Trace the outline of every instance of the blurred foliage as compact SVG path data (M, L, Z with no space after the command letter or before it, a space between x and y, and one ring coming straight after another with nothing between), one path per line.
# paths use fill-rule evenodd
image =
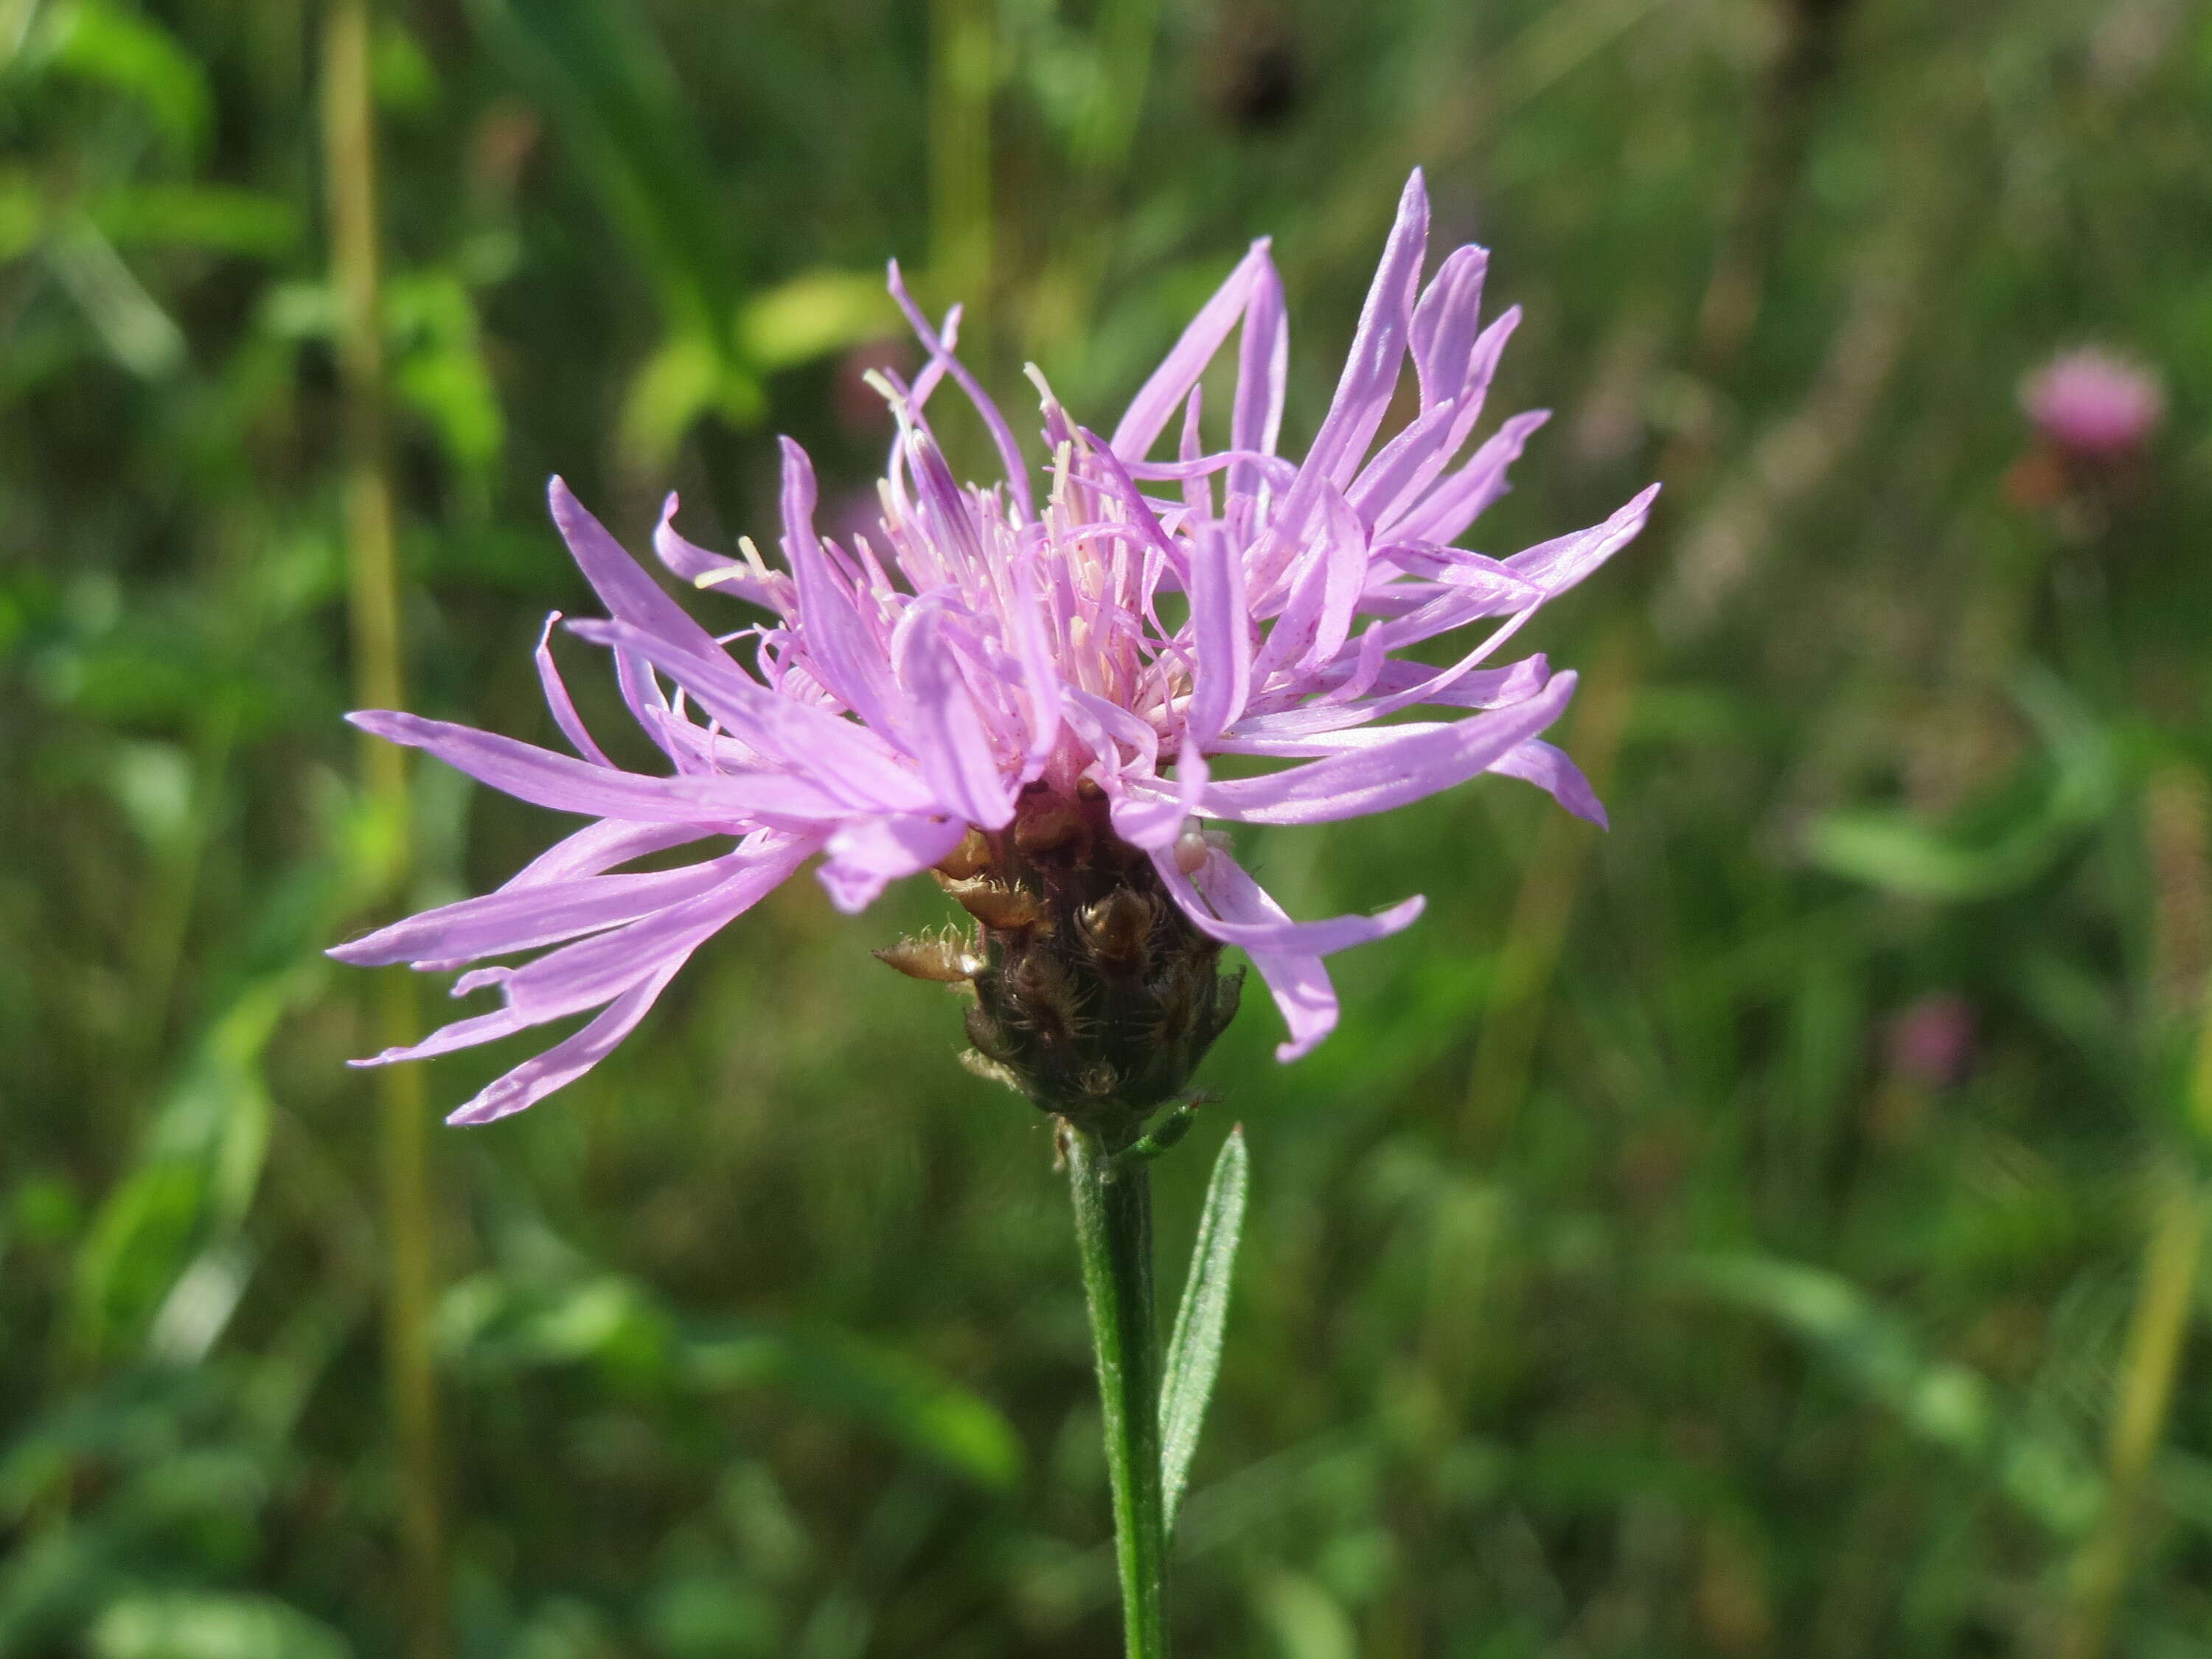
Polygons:
M2201 1157L2179 1093L2212 951L2207 793L2212 599L2212 22L2179 0L1932 8L1902 0L1073 1L447 2L386 8L377 46L413 702L424 712L544 737L528 648L545 610L589 608L540 506L555 469L639 545L671 486L698 542L773 534L773 433L799 435L839 486L864 489L889 432L858 378L899 354L875 273L901 254L932 305L969 300L968 349L1009 399L1033 357L1073 406L1104 419L1251 235L1274 232L1295 310L1291 425L1311 430L1406 167L1427 165L1443 235L1495 246L1495 291L1528 306L1499 398L1559 410L1481 533L1500 552L1595 518L1655 473L1670 490L1646 540L1545 625L1556 659L1622 656L1610 836L1585 836L1502 781L1363 824L1253 839L1272 886L1306 915L1430 893L1419 928L1340 961L1344 1027L1312 1060L1279 1069L1263 1006L1225 1038L1208 1074L1251 1137L1252 1197L1219 1387L1178 1529L1178 1620L1190 1651L1305 1658L2033 1653L2101 1503L2100 1460L2154 1170ZM374 904L382 836L353 786L311 7L203 0L0 0L0 1653L127 1659L313 1659L394 1652L395 1468L378 1371L375 1142L353 1055L372 1046L363 986L318 956ZM799 881L702 956L638 1038L584 1083L520 1121L436 1141L456 1637L471 1657L1097 1654L1114 1617L1103 1467L1067 1222L1042 1125L958 1069L953 1011L865 956L941 907L922 887L848 921ZM2190 1352L2118 1624L2118 1651L2179 1659L2212 1625L2212 1391ZM2166 378L2167 427L2125 466L2055 472L2017 412L2019 374L2082 338L2136 351ZM543 814L426 772L416 790L422 902L498 881L551 834ZM1166 1249L1188 1249L1218 1127L1161 1165ZM1940 1005L1960 1025L1942 1064L1915 1054L1899 1016ZM1469 1081L1477 1046L1521 1021L1529 1058ZM458 1102L508 1055L439 1061L432 1091Z

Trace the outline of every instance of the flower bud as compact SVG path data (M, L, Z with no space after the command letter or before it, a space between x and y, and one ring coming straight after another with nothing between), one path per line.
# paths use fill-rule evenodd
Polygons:
M1086 1127L1125 1137L1161 1105L1186 1091L1192 1072L1236 1012L1243 975L1219 973L1219 945L1198 931L1166 892L1147 855L1114 834L1103 798L1094 787L1067 793L1032 784L1006 829L988 836L974 831L938 869L940 882L975 921L972 936L956 941L906 941L878 954L891 965L918 977L972 981L976 1001L966 1012L969 1069L1017 1089L1041 1108Z

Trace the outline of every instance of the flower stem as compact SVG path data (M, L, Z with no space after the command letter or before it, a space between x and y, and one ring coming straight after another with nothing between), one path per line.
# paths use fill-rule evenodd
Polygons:
M1070 1129L1068 1153L1076 1231L1099 1378L1128 1659L1165 1659L1168 1650L1164 1612L1165 1553L1159 1413L1161 1360L1154 1316L1151 1194L1147 1164L1116 1159L1115 1151L1089 1133Z

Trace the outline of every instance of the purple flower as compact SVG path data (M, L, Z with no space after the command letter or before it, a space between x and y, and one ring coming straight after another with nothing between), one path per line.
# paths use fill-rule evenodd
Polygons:
M2162 420L2165 395L2155 374L2147 368L2100 349L2082 349L2059 355L2026 379L2021 388L2021 404L2037 428L2059 450L2087 458L2110 458L2139 448Z
M1467 453L1517 309L1480 325L1484 250L1460 247L1421 285L1428 204L1419 173L1407 183L1334 400L1303 462L1277 453L1287 362L1283 291L1263 240L1230 273L1105 438L1073 422L1037 376L1048 455L1041 500L1012 429L954 355L958 308L934 330L890 276L927 360L911 384L882 377L896 422L876 532L828 540L815 529L817 484L805 453L783 442L783 567L703 551L675 532L672 495L653 542L664 564L696 585L768 614L719 638L674 603L556 479L553 517L609 614L567 629L608 652L630 713L669 762L665 775L629 773L611 763L579 720L550 653L550 618L537 656L549 706L577 757L404 713L360 713L353 720L520 798L592 820L493 893L415 916L331 952L345 962L441 969L551 945L533 961L464 973L454 994L497 986L504 1004L364 1064L434 1055L596 1008L583 1028L493 1083L452 1121L484 1122L524 1108L589 1069L632 1029L693 951L811 860L836 906L858 912L891 880L935 867L997 944L1038 925L1036 887L989 886L992 860L1040 868L1079 848L1086 886L1064 917L1104 974L1199 984L1197 1013L1106 984L1099 1002L1058 983L1058 959L1008 958L1014 1020L1033 1036L1055 1006L1079 1027L1132 1012L1125 1029L1200 1053L1234 1003L1210 988L1219 944L1244 948L1288 1024L1282 1060L1310 1051L1338 1017L1324 956L1407 927L1423 907L1414 896L1378 915L1292 921L1205 823L1311 824L1386 811L1490 771L1529 781L1597 823L1604 813L1574 763L1538 737L1565 709L1576 680L1536 656L1493 661L1546 600L1582 580L1642 528L1656 486L1598 525L1498 560L1452 545L1491 501L1541 413L1515 416ZM986 488L957 483L932 432L927 405L948 378L976 406L996 442L1006 476ZM1234 332L1239 339L1225 448L1201 440L1200 378ZM1479 623L1482 636L1442 668L1396 653ZM1413 417L1375 447L1409 354L1419 393ZM643 855L706 842L720 850L678 869L623 873ZM933 978L967 978L981 962L944 940ZM1292 763L1259 775L1215 778L1222 755ZM1139 1088L1093 1066L1082 1089ZM1171 459L1152 459L1162 433L1180 416ZM988 995L970 1033L1006 1012Z

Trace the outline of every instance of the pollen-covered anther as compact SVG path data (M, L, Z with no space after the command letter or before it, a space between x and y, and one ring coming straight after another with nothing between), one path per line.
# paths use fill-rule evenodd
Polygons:
M949 936L909 937L872 951L877 958L902 973L917 979L949 984L971 981L985 964L961 939Z
M1036 898L1024 889L1005 885L984 878L948 884L948 890L958 903L987 928L1001 933L1018 932L1033 927L1043 918Z

